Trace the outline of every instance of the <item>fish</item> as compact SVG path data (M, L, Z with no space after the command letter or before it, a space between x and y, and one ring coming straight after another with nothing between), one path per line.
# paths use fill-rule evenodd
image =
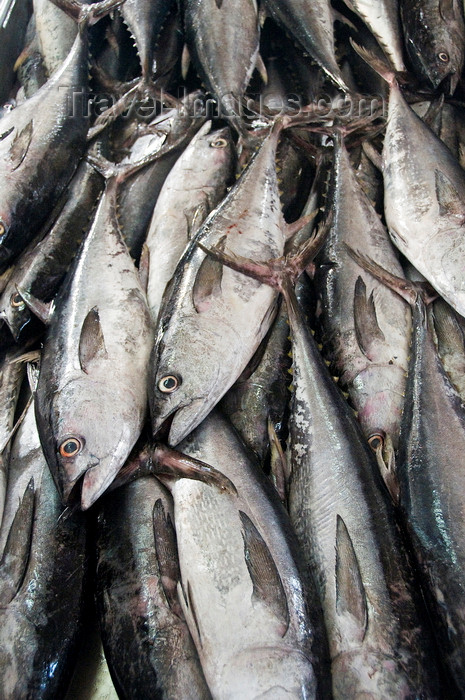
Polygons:
M22 298L21 293L31 295L47 305L56 293L82 241L85 229L104 186L104 179L87 161L83 161L79 166L71 182L63 195L64 199L60 213L52 215L53 224L45 237L38 241L33 241L16 263L14 271L0 297L0 317L8 326L16 342L23 336L33 317L33 313Z
M244 254L258 260L282 256L287 230L281 212L275 166L275 152L282 124L278 121L220 205L211 213L190 243L179 262L159 315L155 342L150 361L149 398L153 433L155 437L169 417L170 422L168 443L174 446L199 424L242 373L268 331L276 312L276 293L270 288L231 270L207 256L197 243L211 247L218 244L233 255Z
M289 332L286 307L281 304L269 333L263 341L263 348L258 350L250 365L221 400L221 408L226 414L246 445L252 450L260 465L265 465L270 447L269 420L273 427L273 431L279 436L284 437L289 396L288 386L291 380L289 372L291 366Z
M413 335L406 396L397 461L397 470L400 488L400 510L420 572L427 602L434 622L433 627L448 675L454 680L460 697L463 697L465 670L465 649L463 644L464 612L463 569L465 558L463 543L462 513L464 508L462 483L464 478L462 453L465 447L465 409L462 399L453 387L439 358L427 312L427 306L435 297L424 284L401 280L362 255L356 253L358 258L368 271L398 293L412 307L413 323Z
M55 71L59 69L69 54L75 41L78 30L75 20L56 5L49 0L33 0L33 8L39 49L45 68L48 77L52 76Z
M313 3L306 0L292 0L284 4L274 0L265 0L264 5L266 11L301 47L306 52L315 60L334 84L345 92L349 91L336 60L335 54L332 9L328 0L321 0L317 3Z
M212 131L211 121L207 121L195 135L175 164L166 179L155 206L145 242L149 261L149 272L147 288L147 299L154 322L156 322L164 292L188 243L209 213L222 199L233 174L234 150L229 127Z
M164 155L142 170L135 173L120 185L118 196L119 223L124 238L133 258L139 260L157 199L168 175L185 147L205 122L203 93L198 90L184 96L178 109L174 108L164 112L152 120L151 126L154 133L150 133L150 124L147 134L142 135L134 144L130 154L121 161L124 165L137 160L154 150L155 142L158 138L161 149L166 149Z
M432 303L432 326L434 329L437 340L437 349L444 368L453 386L465 402L465 324L463 318L458 315L443 299L439 298Z
M106 656L118 691L128 700L147 697L172 698L180 697L192 700L207 700L211 697L201 668L199 659L180 606L176 588L180 577L172 501L168 492L154 476L144 476L103 496L98 507L96 538L96 594L98 617ZM142 450L135 459L144 459Z
M181 6L187 47L195 63L196 68L207 90L220 104L219 114L231 120L231 125L243 132L242 120L242 99L255 68L263 65L259 58L259 21L256 0L241 0L234 4L220 0L206 0L200 3L195 0L183 0Z
M394 69L399 72L403 72L406 70L403 58L403 35L400 20L400 14L399 3L395 0L378 0L375 3L364 0L344 0L347 6L366 22L365 23L377 40ZM401 2L400 5L405 4Z
M116 215L116 199L119 174L109 177L89 232L51 308L35 399L37 421L43 450L64 503L68 502L75 486L80 492L80 503L84 510L90 507L107 488L123 465L142 430L146 413L147 367L153 339L153 331L146 299L136 269L122 238ZM132 171L129 165L125 170L126 176Z
M453 94L461 75L464 61L465 27L463 11L463 5L455 0L427 0L423 2L416 0L401 0L400 8L407 52L417 76L425 80L435 89L439 87L447 94Z
M0 563L0 676L3 697L8 699L34 697L42 700L63 697L74 667L86 598L88 594L86 573L88 566L86 542L87 528L83 514L77 512L65 515L56 489L41 448L34 415L34 408L31 404L13 442L9 465L8 491L0 537L0 550L3 554Z
M21 361L21 357L24 352L24 347L12 349L2 353L2 359L0 373L0 402L2 413L0 417L0 524L1 526L6 496L8 479L8 468L11 445L11 434L14 424L15 413L22 382L25 372L25 363Z
M30 16L30 7L21 0L4 0L0 8L0 64L2 67L0 83L0 103L3 104L8 100L15 81L15 63L20 53L24 43L28 24Z
M181 578L178 588L179 599L198 651L204 673L213 698L240 698L274 697L315 698L324 679L324 665L318 662L324 658L325 638L318 624L318 601L313 598L311 584L301 574L294 540L284 511L266 478L249 458L228 421L214 410L179 447L187 455L209 462L235 484L238 495L222 491L214 486L182 478L162 478L174 498L174 520L178 546Z
M373 56L358 48L360 54L388 82L390 90L389 107L382 156L382 167L384 183L384 210L390 236L395 245L453 308L461 315L465 315L465 281L462 273L465 247L462 229L465 215L465 173L449 150L427 125L418 117L405 100L393 72Z
M326 206L333 211L333 218L324 246L316 261L315 283L321 302L320 320L325 358L330 361L331 372L338 377L341 387L347 391L367 440L376 454L381 471L395 499L398 485L391 467L397 447L404 400L409 349L412 329L409 310L395 294L381 283L375 284L372 277L352 259L345 245L371 252L369 256L380 261L384 267L401 277L402 269L388 235L377 213L362 190L350 161L343 134L339 130L334 137L334 156Z
M62 193L85 151L89 119L85 112L83 98L88 82L88 25L96 21L103 8L109 11L108 2L103 4L95 3L90 10L73 5L75 12L82 20L82 27L67 58L60 69L29 99L2 118L0 133L0 165L3 175L0 184L0 267L3 271L7 264L20 253L33 238Z
M172 0L129 0L125 0L120 9L124 21L134 39L141 65L142 76L141 83L149 87L152 76L155 43L173 4Z
M289 427L288 455L291 473L287 487L290 519L298 538L304 564L314 576L321 602L328 640L331 663L332 695L335 699L360 696L391 698L439 697L438 671L431 631L428 627L412 566L406 554L394 510L374 463L374 456L363 437L354 415L328 371L293 292L293 282L320 247L330 223L330 218L320 226L295 260L284 260L279 268L221 256L223 262L271 283L285 295L291 329L293 365L293 389Z

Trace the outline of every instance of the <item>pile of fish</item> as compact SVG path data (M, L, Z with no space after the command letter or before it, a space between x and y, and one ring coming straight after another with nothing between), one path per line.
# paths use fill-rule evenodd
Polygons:
M331 6L327 0L172 0L0 0L0 320L0 694L5 700L99 698L186 700L465 699L465 106L461 81L465 48L464 7L454 0L353 0ZM99 685L87 670L98 666Z

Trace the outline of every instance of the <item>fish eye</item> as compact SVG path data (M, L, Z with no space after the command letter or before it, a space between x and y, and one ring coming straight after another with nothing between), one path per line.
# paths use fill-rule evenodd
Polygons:
M0 236L2 236L7 232L7 228L3 221L0 218Z
M216 148L224 148L226 147L228 143L226 139L222 138L219 138L217 139L211 143L211 147Z
M10 303L12 307L17 309L19 310L23 310L26 306L24 301L20 294L17 292L11 295L10 299Z
M161 392L166 393L172 393L177 389L181 382L176 376L172 375L167 375L161 379L158 383L158 387Z
M437 56L440 61L444 63L448 63L450 60L450 58L447 52L442 51L438 53Z
M380 431L370 435L368 439L368 444L375 453L380 447L383 447L385 439L385 434Z
M60 444L59 448L59 452L62 457L73 457L81 451L82 447L82 442L78 439L74 437L68 437Z

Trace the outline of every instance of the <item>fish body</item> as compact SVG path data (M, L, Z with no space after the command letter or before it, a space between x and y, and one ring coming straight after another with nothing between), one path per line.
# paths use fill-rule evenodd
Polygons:
M45 344L36 394L36 407L39 431L44 452L62 497L66 501L77 482L83 477L81 503L86 509L102 494L122 466L141 432L146 410L146 371L152 340L152 330L148 307L135 267L121 236L116 215L116 182L113 178L109 183L101 200L91 228L70 271L56 299Z
M86 524L81 513L63 516L61 503L41 448L34 417L34 410L32 404L16 435L11 452L7 498L0 537L0 549L3 553L0 569L0 681L4 700L17 700L24 698L47 700L63 696L73 670L84 608L87 560L86 543Z
M2 67L2 73L0 81L0 103L3 104L10 96L10 92L13 87L15 79L14 63L20 53L23 46L30 14L30 9L27 4L20 0L6 0L2 5L0 9L0 64Z
M140 61L142 70L142 77L146 81L151 78L153 65L155 42L170 11L172 6L172 0L125 0L120 11L125 23L134 38Z
M38 242L34 241L19 259L14 271L0 297L0 316L7 324L16 342L31 320L32 314L17 289L32 295L44 302L48 302L55 294L79 248L91 213L104 186L103 179L90 164L85 161L79 165L74 177L64 195L66 200L60 213L46 236Z
M465 684L465 648L463 643L465 623L465 598L463 569L465 564L464 531L463 526L465 475L463 455L465 447L465 412L463 402L451 384L438 356L423 300L419 294L413 307L413 325L414 329L406 397L397 466L400 488L400 504L422 575L428 603L435 622L434 626L443 660L456 684L461 698Z
M409 57L418 76L424 78L436 89L448 78L450 83L444 85L445 91L451 95L454 91L461 74L464 60L465 28L462 3L457 0L401 0L400 6L406 46Z
M400 14L398 0L376 0L374 3L366 0L346 0L346 4L362 18L377 40L396 71L405 71L405 66L403 60L403 38L400 20Z
M169 294L165 298L159 316L157 335L151 358L149 396L152 420L152 429L155 435L167 418L172 417L168 443L175 445L199 424L244 370L269 328L276 310L276 292L269 287L225 267L205 253L197 244L209 247L220 245L225 252L263 261L282 255L285 241L285 228L280 205L275 166L275 157L279 125L265 140L224 200L209 216L186 250L177 267Z
M465 174L458 162L447 147L407 104L393 73L371 55L365 59L388 83L390 88L389 107L382 156L382 165L384 184L384 210L390 236L396 246L418 270L459 314L465 315L465 280L462 273L465 254L465 241L463 235L463 225L465 221Z
M221 201L232 174L233 150L229 128L211 131L211 123L207 122L194 137L171 170L158 197L149 228L146 241L150 261L147 295L148 303L155 322L157 318L163 294L190 239L212 209Z
M290 426L291 475L288 496L291 521L296 531L306 564L314 573L321 598L330 650L333 697L434 698L438 694L436 670L429 632L422 622L412 572L404 554L397 524L373 462L373 456L360 433L353 414L330 375L295 303L288 303L293 343L293 384L295 388L291 409Z
M291 0L291 2L283 3L276 0L265 0L265 7L270 16L292 36L304 51L308 52L321 67L328 77L340 88L348 91L335 57L332 8L327 0L318 0L318 2L311 2L307 0Z
M183 0L183 12L186 41L200 76L208 91L219 101L225 117L242 115L241 102L257 62L259 46L259 26L256 0L237 0L233 3L216 0Z
M237 494L225 493L218 488L187 479L176 480L168 486L174 498L175 520L182 582L178 588L182 607L194 638L205 675L213 698L254 698L263 697L316 698L317 687L318 657L325 647L325 641L309 614L304 582L297 563L295 545L285 514L265 476L251 462L229 423L218 412L214 412L180 445L184 453L214 465L237 486ZM318 603L312 598L309 602L317 617Z
M331 371L339 377L341 384L348 392L367 440L379 439L382 443L388 435L397 450L407 371L411 326L409 309L397 295L361 268L348 252L346 244L357 250L370 251L370 256L398 276L402 275L402 269L388 235L376 212L360 186L341 137L336 140L328 203L333 213L330 229L322 251L319 255L316 278L321 300L321 320L326 356L331 362Z
M208 700L210 696L201 668L198 656L178 601L176 587L180 577L172 501L169 492L152 476L141 478L106 495L102 500L97 520L97 564L96 597L104 647L118 691L127 699L156 698L167 700L181 697L187 700Z
M0 161L3 174L0 186L0 262L2 266L17 255L34 236L63 191L74 171L85 148L85 141L88 125L88 118L83 110L83 93L87 85L87 34L85 29L83 35L77 37L67 58L60 69L32 97L3 117L1 121L0 148Z

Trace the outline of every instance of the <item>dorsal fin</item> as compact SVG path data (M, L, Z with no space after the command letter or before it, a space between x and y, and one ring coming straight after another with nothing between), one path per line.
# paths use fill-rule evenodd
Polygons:
M355 286L354 295L354 322L357 341L360 348L366 357L373 359L371 356L373 348L373 343L385 342L385 337L378 324L373 294L373 290L368 299L366 298L366 285L362 277L358 276Z
M350 614L355 621L359 630L361 641L364 638L368 623L368 616L366 596L354 547L345 523L341 516L337 514L336 541L336 610L339 615Z
M13 170L17 169L23 161L27 153L32 138L33 128L32 119L15 137L13 141L8 154L11 161Z
M255 526L245 512L239 511L242 527L245 560L253 586L253 599L263 602L280 623L280 631L281 637L285 635L289 625L289 611L285 592L276 565L266 544Z
M0 604L3 608L11 602L20 590L27 568L30 553L34 512L34 481L32 477L26 488L12 523L7 539L0 565Z
M439 210L440 216L452 215L457 216L464 217L465 211L465 206L462 201L458 192L454 185L446 175L436 168L435 173L435 177L436 193L439 206Z
M206 255L200 266L195 279L192 292L193 298L193 305L197 312L201 313L209 308L212 297L218 296L222 294L221 286L223 274L223 264L218 260L209 255ZM223 251L227 237L223 237L217 247Z
M169 606L173 613L179 617L183 617L182 610L178 599L177 590L177 585L180 578L180 573L177 544L176 533L171 519L170 512L166 513L162 500L160 497L155 503L153 510L153 520L155 549L159 567L161 584Z
M88 313L83 323L79 343L79 360L82 370L88 374L90 364L96 359L107 356L102 328L101 327L98 308L94 306Z

